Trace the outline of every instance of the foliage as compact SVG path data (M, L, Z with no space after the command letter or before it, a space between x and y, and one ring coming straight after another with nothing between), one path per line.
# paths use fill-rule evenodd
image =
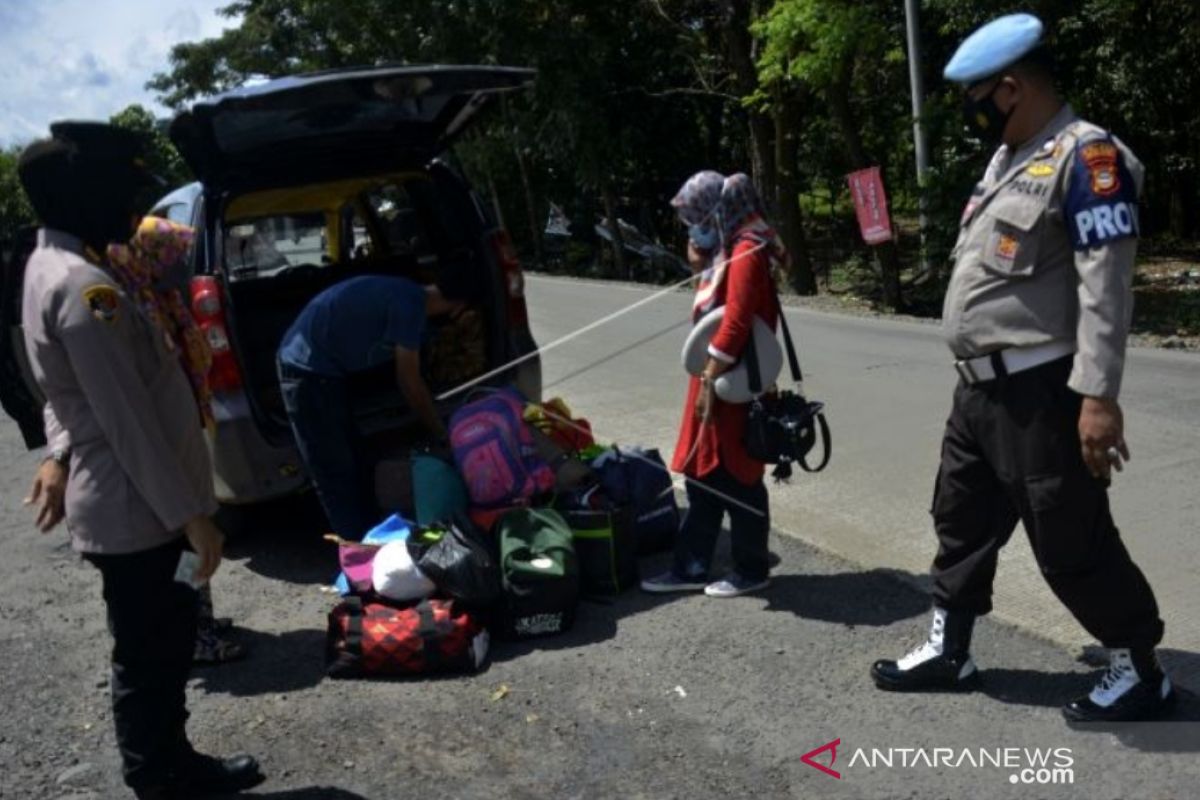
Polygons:
M33 223L33 212L20 184L17 172L17 164L21 148L13 147L0 151L0 251L4 251L10 245L19 229ZM0 265L4 263L5 258L0 258Z
M110 118L110 123L115 126L135 131L142 135L145 148L145 161L148 169L163 180L172 189L193 180L190 170L152 113L140 105L134 104L127 107Z
M860 165L879 164L896 214L913 218L922 199L929 219L924 254L944 282L961 208L989 155L962 134L958 88L941 80L941 68L967 33L991 17L1014 10L1009 0L924 0L920 30L932 169L924 186L918 186L914 164L904 4L890 0L631 0L625 3L552 0L236 0L224 9L234 25L217 38L176 46L169 69L150 86L173 108L256 77L363 64L440 62L527 65L540 71L534 91L509 98L457 150L487 204L498 209L525 255L555 268L609 272L620 269L592 231L608 209L671 247L682 241L666 202L686 176L701 168L752 172L790 247L820 275L845 260L873 261L854 233L844 175ZM1145 229L1189 242L1197 234L1200 149L1200 72L1200 6L1186 0L1032 0L1022 6L1045 19L1066 95L1083 115L1111 128L1131 145L1147 166ZM541 233L551 201L565 210L576 233L567 258L548 249ZM895 251L906 268L915 260L915 242L901 241ZM648 278L652 268L639 262L627 267ZM921 284L921 292L935 293L936 282Z

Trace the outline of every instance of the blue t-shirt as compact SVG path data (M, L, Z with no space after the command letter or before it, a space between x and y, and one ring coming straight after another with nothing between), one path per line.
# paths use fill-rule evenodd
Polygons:
M342 376L374 367L392 360L396 345L411 350L419 350L426 322L426 294L423 287L409 279L381 276L363 276L349 279L325 290L310 301L285 335L279 350L279 359L285 364L326 376Z

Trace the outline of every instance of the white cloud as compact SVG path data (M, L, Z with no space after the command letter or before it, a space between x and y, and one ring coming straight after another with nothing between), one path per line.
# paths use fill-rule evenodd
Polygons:
M144 87L154 74L168 68L170 49L174 44L216 36L233 22L216 14L217 9L228 4L228 0L0 0L0 147L46 135L49 123L59 118L104 119L132 103L140 103L163 115L167 112Z

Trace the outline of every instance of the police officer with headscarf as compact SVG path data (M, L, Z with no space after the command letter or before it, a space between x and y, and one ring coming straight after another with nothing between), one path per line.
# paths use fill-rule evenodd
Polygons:
M140 161L141 142L135 134L98 123L55 123L51 138L28 145L19 160L19 176L42 227L26 268L22 314L26 347L34 377L47 399L46 424L52 455L43 465L34 492L41 505L39 524L46 531L59 519L58 497L37 497L39 486L62 485L58 471L69 468L64 508L74 548L100 571L111 634L113 714L126 782L142 800L161 800L189 793L225 792L246 788L261 780L256 762L248 756L220 759L198 754L187 741L185 691L195 642L198 595L195 586L208 580L220 563L223 537L209 517L216 509L209 458L190 385L177 357L112 276L103 257L108 243L126 243L132 233L142 192L154 184Z
M1048 52L1041 46L1042 22L1026 13L996 19L966 38L945 69L945 77L964 86L967 122L980 137L1000 145L964 209L943 316L944 331L960 377L944 439L932 510L940 546L933 564L935 618L927 641L899 661L877 661L871 672L879 688L894 690L954 690L974 687L979 674L968 650L975 618L989 612L998 553L1021 520L1039 565L1052 590L1088 632L1110 650L1110 667L1094 690L1063 708L1069 722L1145 720L1163 713L1175 696L1154 652L1164 633L1154 594L1122 542L1110 513L1107 489L1111 473L1129 457L1118 400L1132 308L1131 285L1138 233L1137 208L1144 168L1123 142L1102 128L1078 118L1056 92Z

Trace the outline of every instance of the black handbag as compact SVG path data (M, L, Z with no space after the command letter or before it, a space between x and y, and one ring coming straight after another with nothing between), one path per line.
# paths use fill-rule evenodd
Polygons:
M786 480L792 476L792 464L799 464L804 471L811 473L819 472L827 466L831 455L831 435L821 402L809 401L798 391L783 390L770 394L764 394L756 347L750 342L746 349L746 357L749 387L752 395L745 434L744 444L749 455L756 460L777 466L772 475L778 480ZM802 374L794 345L776 289L772 287L792 378L797 390L801 388ZM823 454L817 466L809 465L807 457L816 445L818 434L823 441Z

